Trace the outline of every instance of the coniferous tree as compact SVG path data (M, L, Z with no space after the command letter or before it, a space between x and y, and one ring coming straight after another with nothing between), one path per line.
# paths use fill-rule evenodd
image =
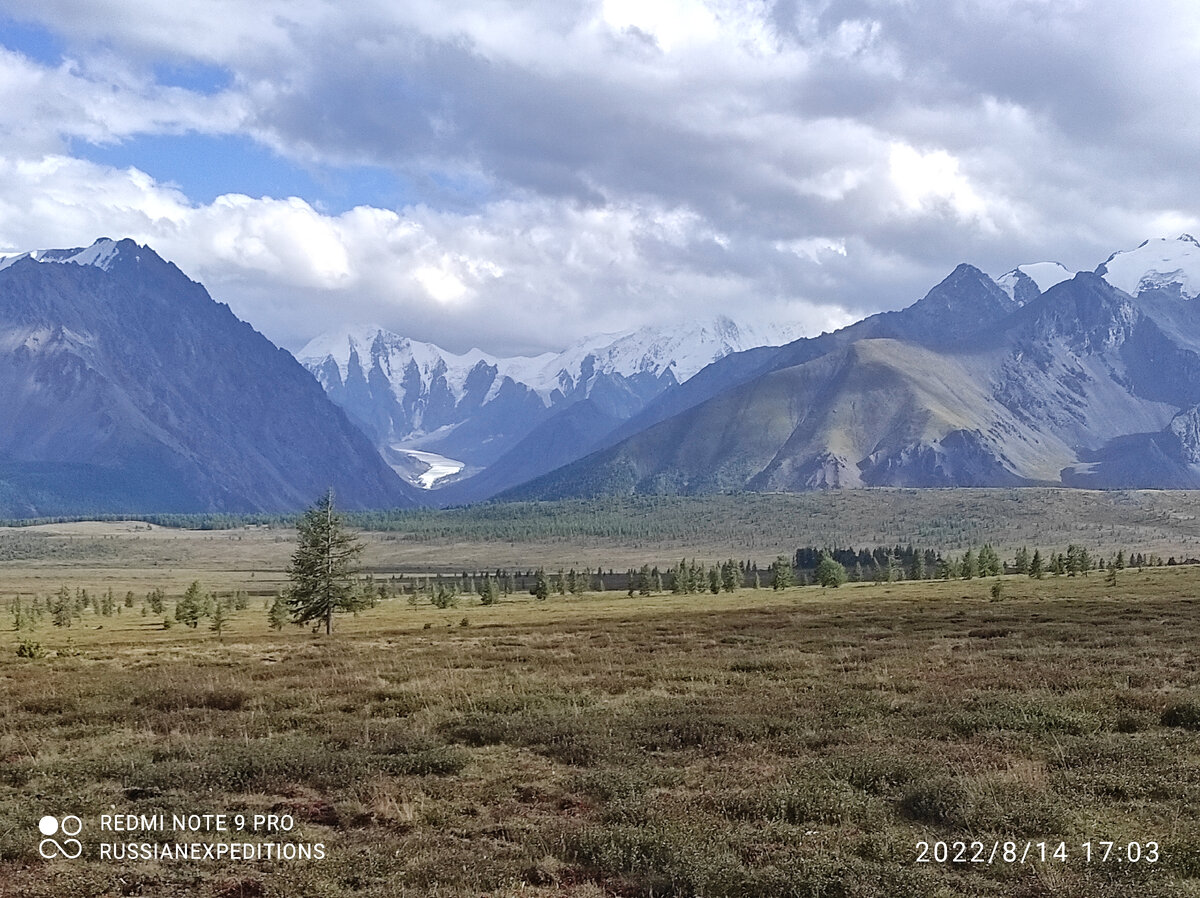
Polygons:
M177 604L174 618L187 626L194 628L198 626L198 622L204 611L200 585L198 581L193 581Z
M790 588L794 582L794 574L790 557L779 555L773 566L773 589L780 590Z
M1017 574L1026 574L1029 572L1030 560L1029 550L1024 546L1016 552L1014 559L1014 569Z
M972 550L969 547L962 559L960 567L961 577L968 580L974 578L978 573L978 567L976 559Z
M720 574L722 589L728 592L734 591L741 587L742 576L741 571L736 561L730 559L721 566Z
M1036 579L1043 579L1044 575L1044 563L1039 549L1035 549L1029 567L1029 576Z
M290 616L288 607L281 593L277 593L268 610L268 623L271 629L277 630L281 630L288 621Z
M324 622L326 635L331 634L333 617L336 612L358 610L362 600L355 586L356 561L365 547L357 538L346 530L342 518L334 511L333 492L329 489L297 522L298 544L288 571L291 583L287 591L287 602L295 623Z
M980 576L999 576L1002 572L1002 568L999 557L995 550L989 544L985 544L980 550L978 557L978 571Z
M1067 565L1063 553L1056 553L1053 558L1052 567L1052 572L1057 576L1063 575L1067 570Z
M228 621L228 613L226 603L218 598L214 604L209 629L216 633L219 638L222 635L224 627Z
M156 614L162 614L165 610L165 592L159 587L157 587L146 595L150 611Z
M57 627L71 627L75 615L70 595L65 585L55 595L50 608L53 625Z
M926 571L924 553L921 551L915 551L913 558L913 562L911 570L911 579L918 580L925 580L927 575Z
M538 568L535 577L535 584L531 592L534 597L541 601L548 599L550 588L545 572L543 568Z

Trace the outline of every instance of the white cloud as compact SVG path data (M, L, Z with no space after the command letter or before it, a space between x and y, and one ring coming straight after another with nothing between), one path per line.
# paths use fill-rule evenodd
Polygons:
M323 214L299 198L275 199L229 194L201 206L135 169L120 171L59 155L33 161L0 164L0 253L88 244L99 235L128 236L149 245L208 286L213 295L282 344L296 346L318 332L348 321L375 321L453 346L484 345L530 349L558 347L593 332L731 310L742 296L754 292L767 308L787 303L799 320L818 330L829 318L830 308L762 289L753 276L703 272L658 258L661 252L684 253L715 243L716 237L700 218L686 209L646 210L640 206L572 207L537 199L505 200L469 214L414 207L403 213L361 206L338 215Z
M532 347L557 345L584 333L664 321L703 311L796 316L816 330L840 316L907 304L963 259L995 272L1047 255L1089 268L1111 251L1160 233L1196 229L1186 202L1200 192L1194 161L1200 82L1179 75L1200 65L1200 11L1188 0L1141 4L995 0L926 5L875 0L851 3L720 0L572 0L537 5L509 0L362 2L351 12L334 0L228 0L174 5L148 0L96 0L82 17L74 0L0 1L14 18L35 17L66 40L66 61L49 67L0 49L0 241L9 249L87 242L100 235L136 237L171 257L268 334L292 345L341 319L380 320L424 338ZM409 207L329 210L314 198L224 195L207 204L171 186L171 170L119 171L68 157L79 141L113 144L140 134L244 134L304 165L372 164L394 172L412 191ZM229 70L229 84L212 95L159 84L155 67L193 62Z
M944 202L961 218L987 220L987 205L961 171L958 160L943 149L922 153L910 146L897 142L892 145L889 157L890 177L901 200L909 211L919 211L927 209L933 204Z

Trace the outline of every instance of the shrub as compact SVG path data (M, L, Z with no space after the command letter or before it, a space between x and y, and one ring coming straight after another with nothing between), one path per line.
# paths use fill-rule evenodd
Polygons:
M919 783L906 790L900 802L900 808L903 814L916 822L947 826L962 826L967 815L965 807L967 800L966 791L959 782L947 776L938 776Z
M38 659L45 656L45 650L39 642L28 639L23 639L19 644L16 650L17 657L32 659Z
M1185 700L1170 703L1162 713L1160 720L1162 725L1192 730L1200 730L1200 702Z

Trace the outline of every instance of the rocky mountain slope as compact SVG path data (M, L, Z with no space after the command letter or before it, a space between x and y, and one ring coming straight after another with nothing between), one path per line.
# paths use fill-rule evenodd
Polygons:
M965 264L908 309L877 315L837 332L746 357L729 356L696 378L686 402L675 390L622 426L622 440L504 495L541 498L635 492L698 492L735 489L786 490L858 486L994 486L1056 484L1096 487L1200 486L1200 306L1192 301L1200 287L1200 246L1186 234L1174 241L1149 241L1134 251L1115 254L1096 270L1067 277L1053 262L1024 266L996 280Z
M99 240L90 247L0 257L0 431L0 516L109 513L291 510L303 508L331 485L341 506L378 507L414 504L413 494L300 365L150 249L128 241Z

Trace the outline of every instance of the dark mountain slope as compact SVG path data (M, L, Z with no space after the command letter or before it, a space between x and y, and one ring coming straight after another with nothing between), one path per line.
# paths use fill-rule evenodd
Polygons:
M148 248L125 241L101 241L87 250L58 251L57 255L86 261L39 261L23 257L0 270L0 389L7 399L0 407L0 508L8 515L157 511L285 510L302 508L332 484L340 504L350 507L413 505L413 495L290 354L280 350Z

